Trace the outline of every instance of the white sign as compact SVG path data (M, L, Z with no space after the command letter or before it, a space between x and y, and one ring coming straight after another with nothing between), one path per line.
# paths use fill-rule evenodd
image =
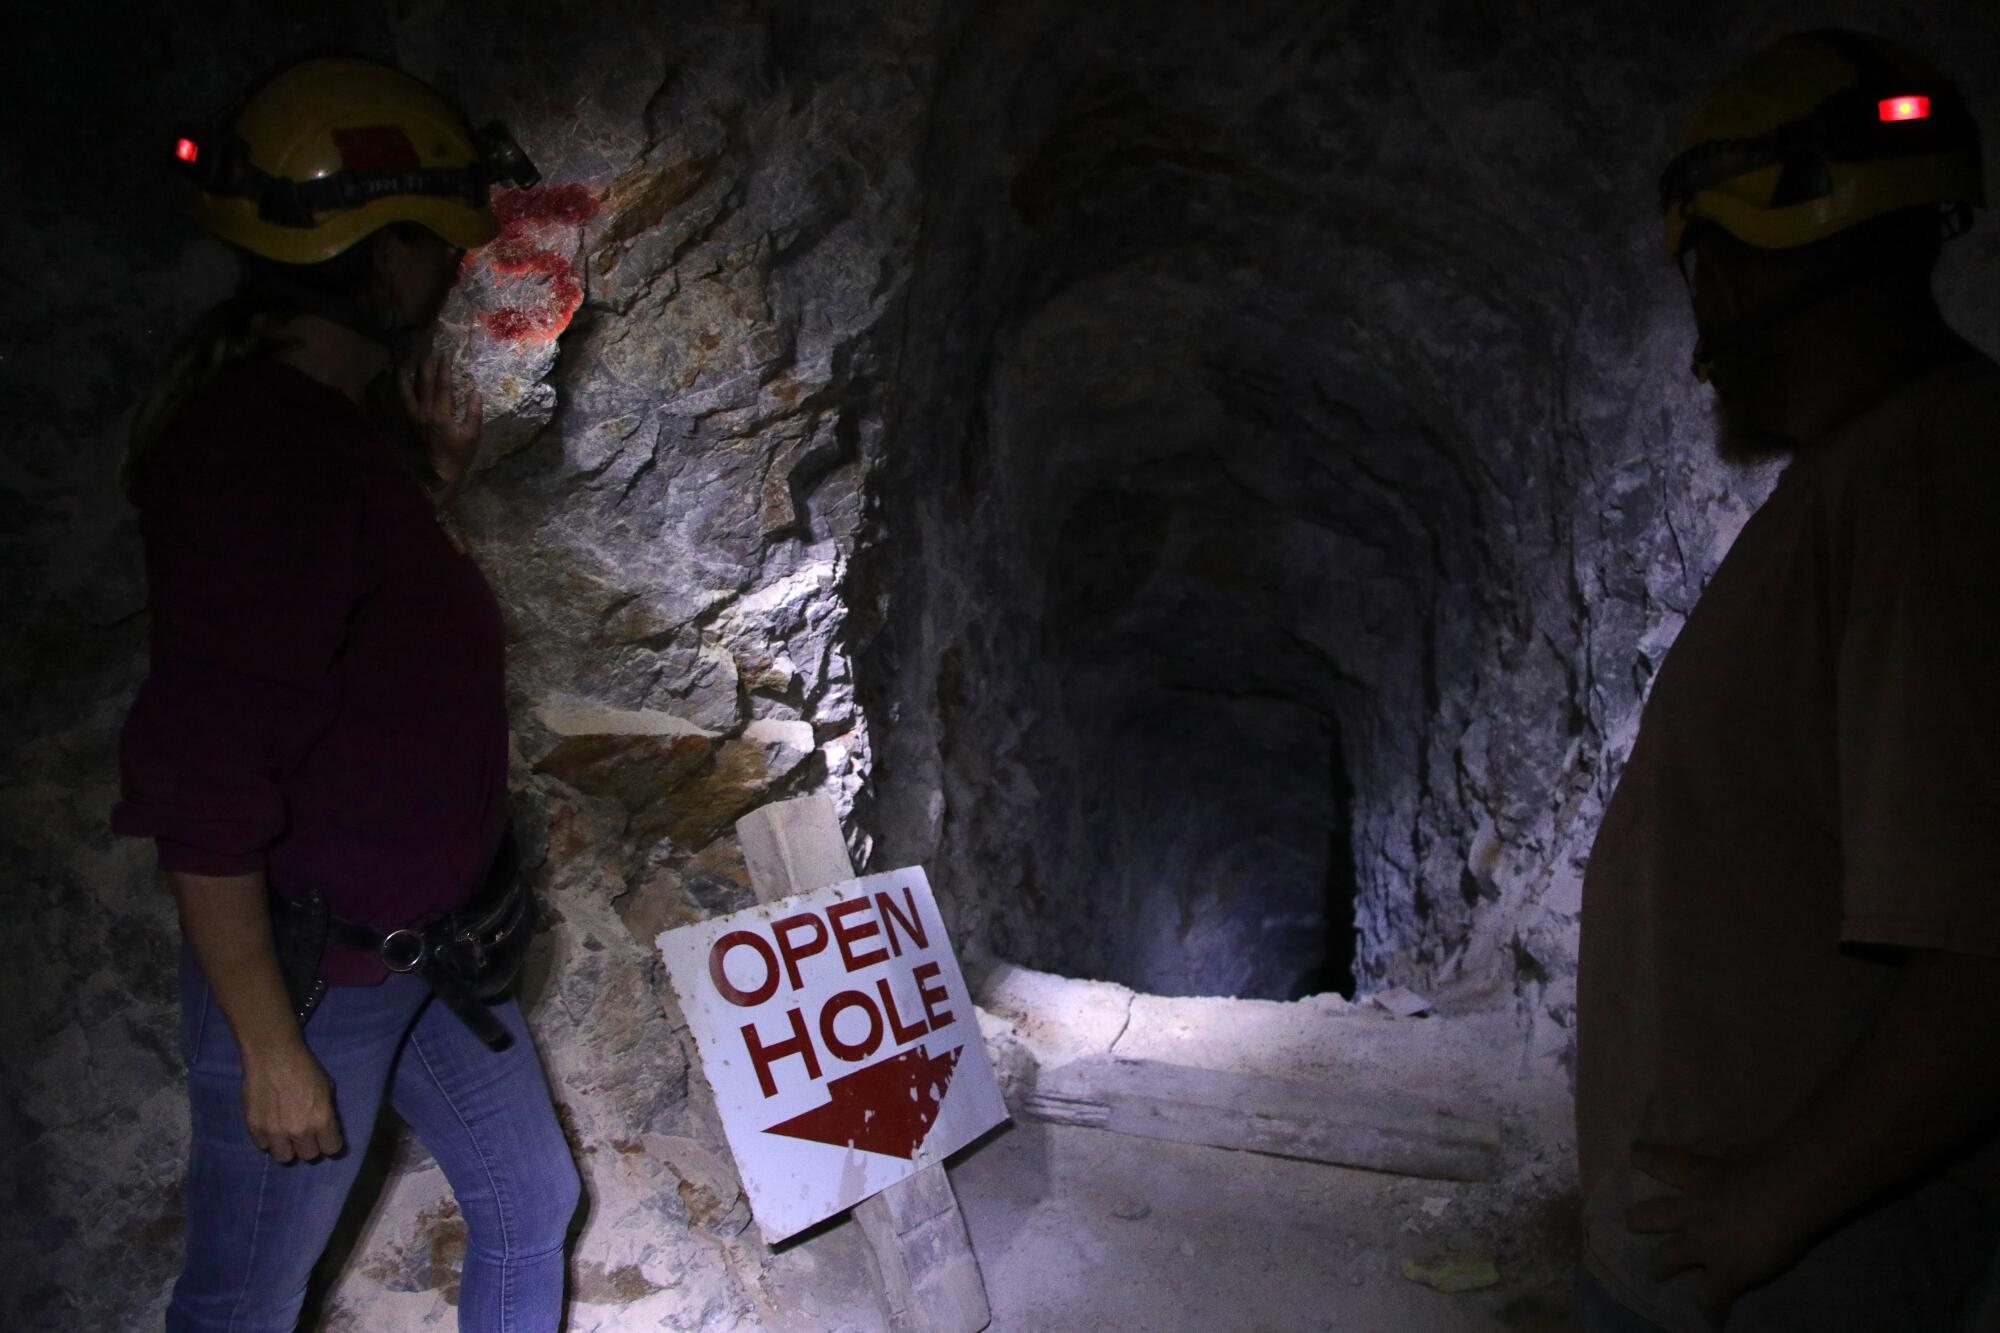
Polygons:
M847 1208L948 1155L1007 1118L971 1002L924 872L913 868L864 877L662 934L656 940L712 1088L749 1201L766 1241L773 1243Z

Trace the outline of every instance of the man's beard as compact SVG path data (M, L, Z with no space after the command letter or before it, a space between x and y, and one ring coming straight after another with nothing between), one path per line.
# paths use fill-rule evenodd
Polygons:
M1715 391L1711 406L1717 456L1726 463L1747 468L1793 455L1803 446L1800 440L1764 424L1779 415L1772 400L1780 382L1777 358L1767 356L1754 359L1718 360L1710 380Z
M1761 426L1741 403L1717 392L1710 404L1717 456L1724 462L1736 466L1751 467L1796 454L1803 444L1797 438Z

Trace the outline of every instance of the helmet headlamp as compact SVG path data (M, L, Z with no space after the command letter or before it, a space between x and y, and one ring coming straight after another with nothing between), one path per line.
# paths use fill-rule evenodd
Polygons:
M282 227L312 228L317 214L336 209L354 208L390 195L432 195L460 200L477 207L485 207L491 185L498 183L523 188L539 183L540 175L529 157L502 124L495 121L476 134L479 160L464 167L347 168L303 181L271 175L252 164L245 143L229 131L181 135L176 143L175 157L208 193L256 200L259 218Z
M171 164L199 185L201 225L214 234L255 254L284 263L321 263L387 224L414 221L462 250L485 244L501 230L488 198L494 185L533 186L542 179L526 150L497 120L474 132L460 108L437 90L394 66L361 57L319 56L290 64L256 85L218 122L182 129L170 142Z

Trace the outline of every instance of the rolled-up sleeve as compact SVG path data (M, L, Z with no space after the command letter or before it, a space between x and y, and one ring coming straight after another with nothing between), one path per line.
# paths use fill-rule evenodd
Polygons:
M152 664L121 733L121 800L111 815L113 832L156 839L162 868L211 875L255 872L287 825L281 780L306 754L339 709L335 666L367 582L361 561L359 489L334 456L253 417L194 423L163 443L138 494L151 594Z
M1983 401L1946 406L1934 422L1925 466L1879 540L1856 544L1855 601L1842 636L1838 674L1840 782L1843 820L1843 938L1854 941L2000 956L2000 875L1990 850L2000 810L2000 409Z

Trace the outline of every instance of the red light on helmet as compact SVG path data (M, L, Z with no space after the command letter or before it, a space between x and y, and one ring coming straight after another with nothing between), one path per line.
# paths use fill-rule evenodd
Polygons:
M1878 118L1885 123L1926 119L1930 116L1930 99L1926 96L1896 96L1878 102Z
M183 137L178 139L175 152L178 159L185 163L193 163L197 160L199 153L198 143L189 138Z

